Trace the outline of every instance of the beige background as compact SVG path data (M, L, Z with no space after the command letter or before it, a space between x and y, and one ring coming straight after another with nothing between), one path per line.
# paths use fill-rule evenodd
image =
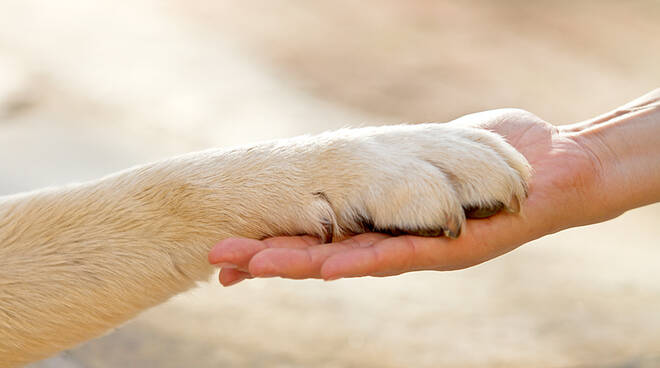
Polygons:
M96 177L131 165L191 150L315 132L344 126L407 121L445 121L469 112L504 106L523 107L556 124L588 118L660 86L660 3L653 1L395 1L228 1L136 0L131 2L0 0L0 194ZM484 265L454 273L423 272L384 279L343 280L329 283L317 281L257 280L226 289L212 282L149 311L110 334L30 367L531 367L651 367L660 366L660 239L660 207L655 205L629 212L614 221L548 236Z

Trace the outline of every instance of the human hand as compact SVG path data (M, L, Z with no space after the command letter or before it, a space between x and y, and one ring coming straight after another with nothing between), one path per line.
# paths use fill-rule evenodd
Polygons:
M445 237L392 236L375 233L359 234L335 243L321 245L320 240L309 236L272 238L261 241L249 239L225 239L215 246L209 255L209 261L222 267L219 277L221 284L228 286L251 277L320 278L328 280L346 277L371 276L388 276L416 270L455 270L478 264L508 252L529 241L565 228L596 222L619 213L605 214L596 205L600 173L599 161L581 140L569 130L556 127L525 111L513 109L504 109L483 112L464 116L450 123L487 128L500 134L526 157L534 171L529 190L529 195L518 214L502 212L490 218L467 220L461 235L456 240Z

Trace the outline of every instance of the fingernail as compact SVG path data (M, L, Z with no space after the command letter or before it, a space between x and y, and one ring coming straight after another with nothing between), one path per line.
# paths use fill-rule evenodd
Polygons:
M213 265L220 268L232 269L236 269L237 267L238 266L230 263L222 262L221 263L217 263Z
M339 279L342 277L336 276L332 276L330 277L322 279L327 282L334 281Z
M245 277L241 278L239 278L235 280L228 284L222 286L227 287L235 285L240 282L245 280L247 278Z

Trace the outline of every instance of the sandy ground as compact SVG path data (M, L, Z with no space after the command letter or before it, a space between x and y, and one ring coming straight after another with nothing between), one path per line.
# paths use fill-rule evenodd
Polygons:
M498 6L484 1L448 2L421 1L333 2L280 0L235 2L138 0L125 7L106 0L87 2L2 1L0 10L0 195L91 178L135 164L190 150L236 144L374 122L447 120L463 113L503 106L524 107L553 122L575 121L600 113L658 86L660 51L660 7L654 2L500 2ZM392 367L660 367L660 289L657 262L660 257L660 205L634 210L612 221L546 237L484 265L454 273L423 272L384 279L368 278L327 283L316 281L259 280L224 289L213 282L171 300L107 335L31 367Z

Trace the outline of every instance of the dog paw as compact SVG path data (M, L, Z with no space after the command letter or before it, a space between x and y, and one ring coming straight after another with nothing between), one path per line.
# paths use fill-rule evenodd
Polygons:
M458 238L466 218L489 217L502 209L516 213L527 194L527 184L531 174L531 168L524 156L497 134L484 129L446 124L420 124L344 130L320 136L319 141L324 147L316 167L311 169L315 174L315 185L312 194L318 201L326 202L332 210L322 221L326 240L342 238L347 235L369 231L428 236L444 235Z

